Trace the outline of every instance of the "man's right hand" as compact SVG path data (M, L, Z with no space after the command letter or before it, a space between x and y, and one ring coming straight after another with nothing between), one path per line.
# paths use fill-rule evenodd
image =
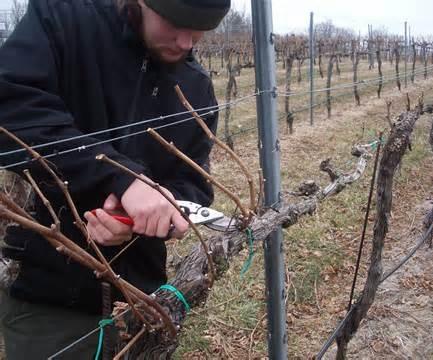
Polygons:
M121 199L121 204L123 208L134 223L133 232L150 237L155 237L165 238L169 233L173 225L174 229L170 234L179 239L183 237L188 229L188 223L171 203L159 192L140 180L136 179L125 192ZM162 191L174 201L174 198L170 191L162 187Z

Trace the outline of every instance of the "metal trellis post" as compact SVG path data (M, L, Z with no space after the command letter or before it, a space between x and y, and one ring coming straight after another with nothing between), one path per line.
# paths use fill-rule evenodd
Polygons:
M314 42L314 14L312 11L310 14L310 22L309 39L310 45L309 43L310 55L310 125L313 126L314 122L314 61L315 55Z
M408 48L407 35L407 21L403 24L405 24L405 88L407 88L407 65L408 59L407 52Z
M280 200L280 155L278 133L276 84L276 71L274 41L274 36L272 26L272 7L271 0L252 0L252 18L254 34L256 78L256 87L260 92L257 98L257 112L258 120L260 161L265 181L264 187L265 193L265 206L278 211ZM268 324L268 350L270 359L287 359L287 341L284 276L285 278L284 263L283 238L281 227L280 227L266 239L264 244L265 250L266 284Z

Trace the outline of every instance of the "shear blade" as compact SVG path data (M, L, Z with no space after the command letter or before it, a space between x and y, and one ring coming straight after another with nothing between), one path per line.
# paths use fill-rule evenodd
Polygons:
M228 231L233 231L237 229L236 226L236 220L225 216L222 218L209 223L205 224L208 228L218 231L223 231L221 232Z

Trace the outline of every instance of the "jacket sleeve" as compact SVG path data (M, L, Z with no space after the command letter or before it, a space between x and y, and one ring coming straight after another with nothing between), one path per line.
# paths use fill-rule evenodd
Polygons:
M44 1L30 0L27 12L15 30L0 49L0 125L15 134L25 142L33 146L78 137L84 134L76 127L73 117L61 97L60 92L59 75L60 67L55 46L49 34L58 30L53 30L45 17L41 16L40 4ZM68 181L71 193L77 195L95 188L107 194L113 192L120 197L134 179L107 164L98 162L94 159L97 154L103 153L139 173L146 173L146 169L117 152L109 143L88 148L86 147L101 140L89 137L83 137L78 139L41 148L39 152L43 155L59 153L50 159L64 180ZM7 155L1 153L19 147L0 133L0 165L5 166L28 159L28 154L23 153ZM11 168L12 171L19 172L24 168L28 168L37 181L47 179L47 173L35 162L28 162L24 166ZM69 149L79 148L83 150L65 153Z
M204 177L182 161L179 161L176 170L171 172L174 176L166 181L164 184L174 195L176 199L191 201L205 206L209 206L213 202L214 194L211 184L206 181ZM206 171L210 173L209 155L213 144L201 128L197 124L197 129L188 149L185 154L199 165ZM204 117L205 122L213 133L216 134L218 119L218 112L216 111ZM215 98L213 87L211 81L210 82L208 91L209 107L217 106L217 102Z

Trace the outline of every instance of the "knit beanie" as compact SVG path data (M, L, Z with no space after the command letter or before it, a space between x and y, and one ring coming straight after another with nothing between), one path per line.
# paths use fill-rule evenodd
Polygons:
M144 0L147 6L174 25L178 27L205 31L215 29L230 9L230 0Z

